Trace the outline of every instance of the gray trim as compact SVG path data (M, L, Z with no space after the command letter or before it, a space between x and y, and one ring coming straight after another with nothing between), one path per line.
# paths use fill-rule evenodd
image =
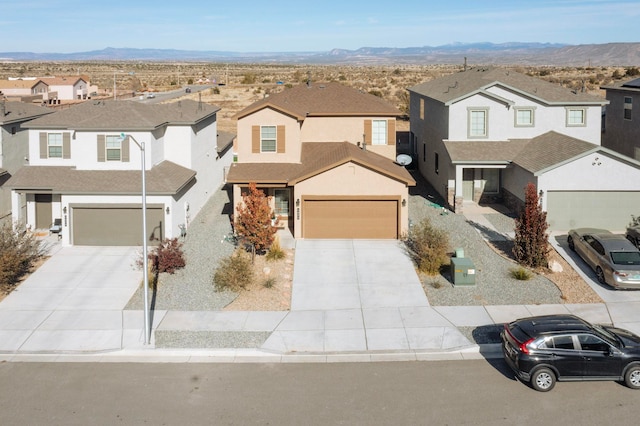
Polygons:
M48 137L46 132L40 132L39 134L40 154L40 158L43 159L47 159L48 157Z
M97 135L97 161L100 162L105 162L106 160L106 148L105 135Z
M71 158L70 139L70 133L66 132L62 134L63 140L63 147L62 158L65 159L69 159Z

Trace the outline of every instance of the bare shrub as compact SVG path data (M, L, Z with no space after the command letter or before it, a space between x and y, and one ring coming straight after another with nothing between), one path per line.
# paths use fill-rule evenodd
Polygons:
M217 291L231 290L237 292L247 287L254 280L254 272L250 257L244 250L237 250L230 256L222 259L214 275L214 286Z
M28 273L31 268L37 260L41 258L43 254L40 241L35 238L33 234L26 233L20 229L23 227L13 226L9 224L0 227L0 287L6 291L10 291L18 282L21 277Z
M406 246L416 266L419 271L428 275L435 275L439 273L442 266L447 263L447 252L449 245L448 236L443 230L433 227L429 219L426 218L417 224L412 226L405 241Z

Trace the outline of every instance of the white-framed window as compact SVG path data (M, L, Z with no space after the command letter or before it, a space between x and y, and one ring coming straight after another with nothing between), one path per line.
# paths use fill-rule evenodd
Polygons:
M289 216L289 189L274 189L275 213L276 215L280 215Z
M488 108L468 108L468 136L471 138L483 138L488 136Z
M566 122L567 126L578 127L582 127L586 126L586 108L567 108L567 115Z
M63 158L63 140L62 133L49 133L47 136L47 140L48 158Z
M121 137L112 135L107 135L105 138L105 143L106 155L105 157L107 161L122 161L122 152Z
M515 127L530 127L534 126L534 108L515 108L514 112L515 114Z
M276 126L261 126L260 131L260 146L261 152L276 152L277 144L277 131Z
M372 120L372 145L387 145L387 120Z
M633 101L632 97L626 97L625 95L624 100L624 119L627 120L631 120L632 118L632 101Z

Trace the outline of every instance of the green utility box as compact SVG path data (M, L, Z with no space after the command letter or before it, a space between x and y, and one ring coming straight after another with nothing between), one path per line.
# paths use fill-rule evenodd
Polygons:
M454 286L475 285L475 279L476 273L474 265L471 259L462 257L451 257L451 274Z

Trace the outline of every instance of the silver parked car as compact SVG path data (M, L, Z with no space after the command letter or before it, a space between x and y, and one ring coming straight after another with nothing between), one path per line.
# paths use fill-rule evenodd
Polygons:
M568 231L568 244L570 249L574 251L595 271L600 283L609 285L617 289L640 289L640 251L622 235L618 235L602 229L581 228Z

